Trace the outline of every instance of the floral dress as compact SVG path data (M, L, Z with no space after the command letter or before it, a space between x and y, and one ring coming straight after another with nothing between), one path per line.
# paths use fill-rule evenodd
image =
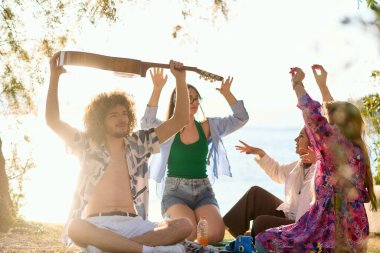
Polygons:
M347 252L365 252L369 230L367 217L363 203L369 202L369 195L365 187L366 165L361 149L345 138L337 128L327 122L326 118L321 115L321 104L311 99L310 95L306 94L299 98L298 107L302 110L306 128L314 149L317 153L318 161L316 165L316 172L314 181L315 187L315 202L310 208L296 223L269 229L259 234L255 238L256 244L270 252L334 252L334 249L343 249ZM342 188L342 172L346 180Z

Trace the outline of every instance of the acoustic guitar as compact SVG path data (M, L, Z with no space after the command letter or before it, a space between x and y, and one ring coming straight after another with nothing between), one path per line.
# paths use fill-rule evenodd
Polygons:
M146 62L134 59L115 57L91 53L86 52L70 51L61 51L58 63L60 67L61 66L67 65L88 67L122 73L125 73L132 76L134 75L138 75L145 78L148 69L154 67L170 69L169 64L154 63L150 62ZM195 72L199 74L201 78L212 82L215 81L222 81L223 77L197 68L195 67L183 66L183 69Z

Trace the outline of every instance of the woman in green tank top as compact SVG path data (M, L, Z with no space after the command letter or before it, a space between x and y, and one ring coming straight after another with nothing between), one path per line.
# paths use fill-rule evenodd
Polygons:
M193 85L188 85L190 105L190 117L189 124L186 126L166 143L161 146L161 154L164 158L162 160L167 166L164 192L162 197L161 210L163 216L173 218L186 217L190 219L193 225L193 230L188 239L192 240L196 239L196 228L200 217L205 216L208 222L208 243L217 242L223 240L225 228L219 209L218 203L213 192L206 170L208 158L208 143L211 143L213 138L212 134L215 129L223 129L218 132L224 132L223 136L236 130L245 124L248 120L248 115L241 101L238 101L230 91L231 84L233 79L229 78L221 83L221 87L217 89L224 97L230 105L235 115L224 118L207 118L204 122L199 122L194 118L200 108L200 103L201 97L197 89ZM155 69L150 72L154 86L152 94L145 114L140 125L144 128L159 124L160 121L156 119L156 115L159 98L162 90L167 80L167 76L164 77L162 69ZM167 117L170 118L175 110L174 106L176 98L176 93L174 89L171 95Z
M182 142L181 137L181 133L177 133L174 140L173 144L172 144L168 161L168 177L174 177L192 179L207 178L206 171L206 159L208 151L207 139L202 128L201 124L195 120L194 121L198 135L198 140L192 143L186 144Z

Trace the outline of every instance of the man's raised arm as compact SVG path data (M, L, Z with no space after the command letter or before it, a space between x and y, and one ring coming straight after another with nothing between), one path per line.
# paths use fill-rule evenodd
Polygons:
M170 61L170 67L171 73L175 76L176 82L176 100L175 105L174 112L173 116L155 129L157 135L160 143L164 142L179 131L188 124L190 111L189 106L189 98L188 91L186 83L186 74L185 70L181 70L183 64L179 62Z
M60 117L58 97L58 84L60 75L65 72L63 68L58 66L58 61L60 52L56 52L50 59L50 82L47 97L46 103L45 118L48 126L66 142L70 142L73 140L75 131L71 126L61 120Z

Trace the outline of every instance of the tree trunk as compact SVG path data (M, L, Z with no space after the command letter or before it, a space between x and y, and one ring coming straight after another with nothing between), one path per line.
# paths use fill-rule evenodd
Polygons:
M12 203L9 190L9 184L8 179L5 168L5 161L2 149L2 142L0 137L0 231L4 231L8 230L14 220L14 215Z

